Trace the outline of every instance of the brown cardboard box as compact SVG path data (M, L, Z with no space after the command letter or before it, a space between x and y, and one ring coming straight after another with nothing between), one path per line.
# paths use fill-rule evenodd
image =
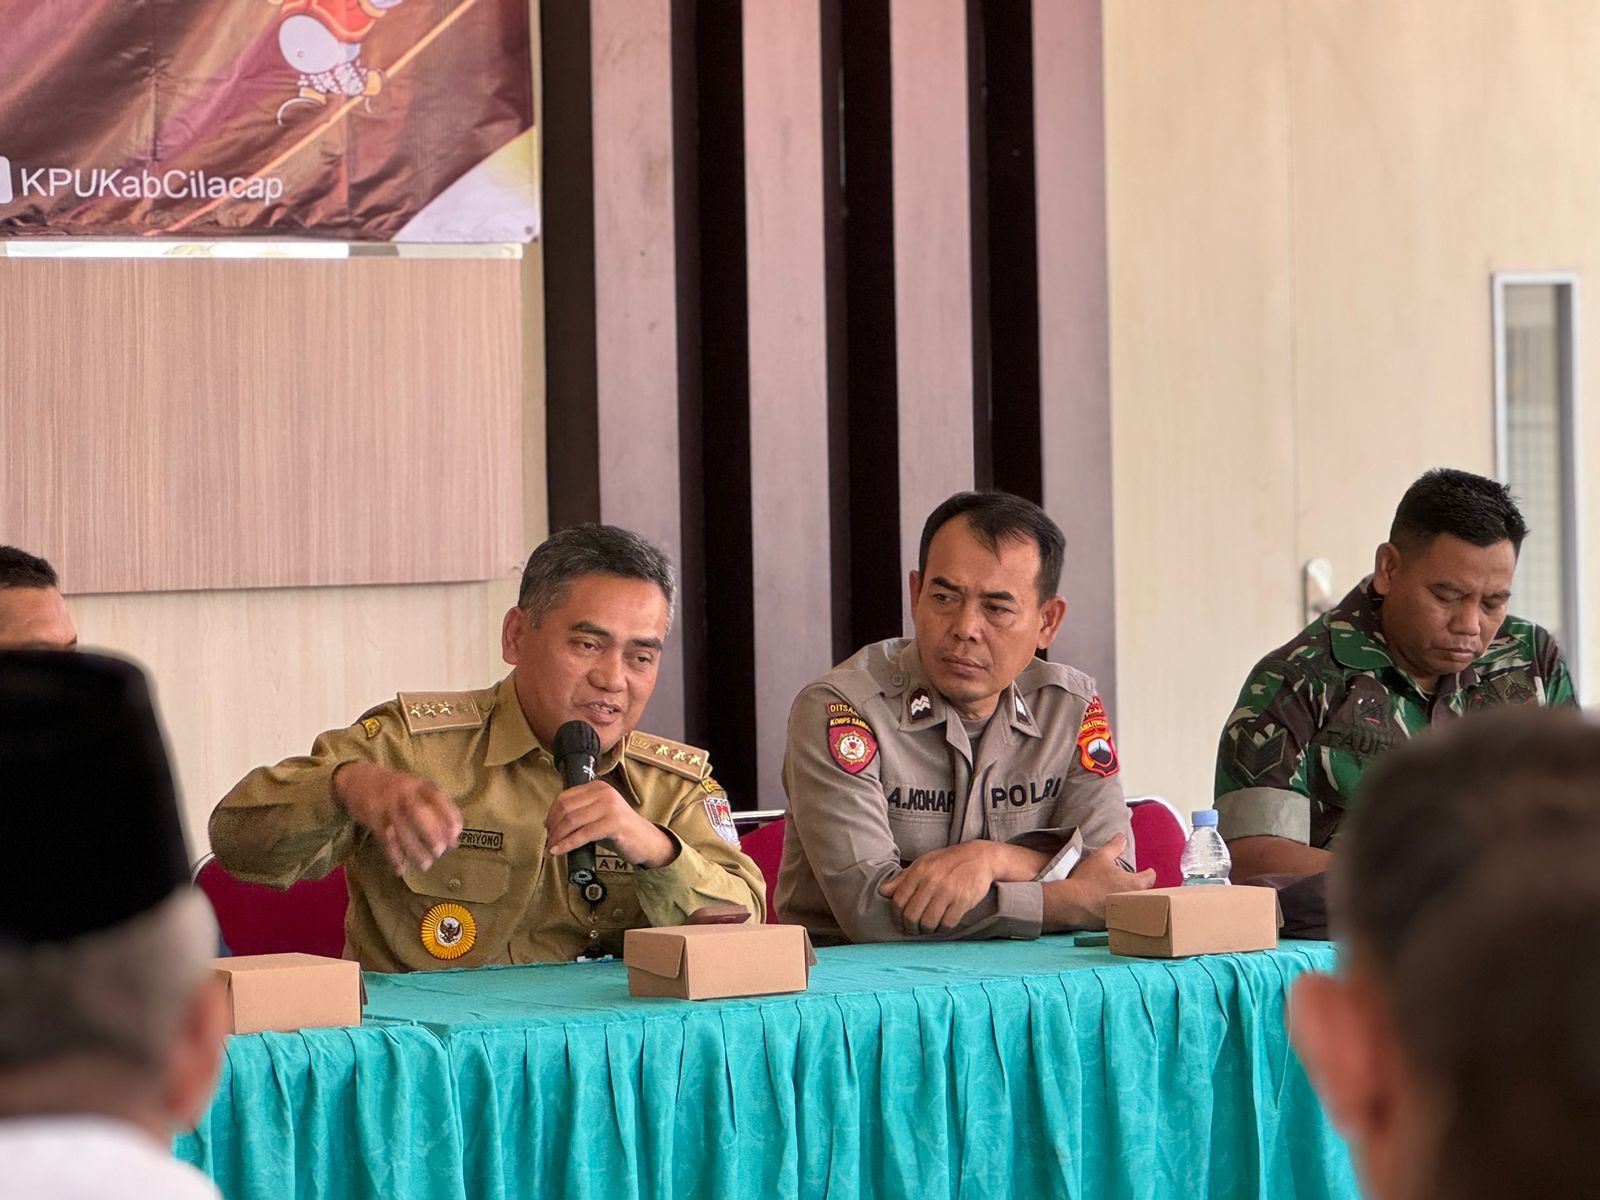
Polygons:
M796 925L706 924L627 930L624 940L624 961L628 968L629 991L631 995L693 999L772 994L805 990L816 958L804 927Z
M1116 954L1167 959L1197 954L1276 949L1280 922L1276 891L1270 887L1209 885L1165 888L1114 894L1106 897L1106 916L1110 950Z
M359 963L295 952L215 959L216 974L228 984L231 1032L291 1031L304 1028L360 1025L363 999Z

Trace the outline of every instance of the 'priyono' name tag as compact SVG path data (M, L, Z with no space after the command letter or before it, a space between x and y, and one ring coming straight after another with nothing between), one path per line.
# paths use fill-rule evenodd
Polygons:
M463 829L458 842L458 847L480 849L498 852L503 850L504 832L475 829Z

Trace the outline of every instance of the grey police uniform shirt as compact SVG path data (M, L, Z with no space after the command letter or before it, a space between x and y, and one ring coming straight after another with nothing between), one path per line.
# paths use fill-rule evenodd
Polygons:
M868 646L803 690L791 709L783 774L789 809L776 901L781 921L804 924L817 944L902 940L919 936L954 939L1037 937L1043 930L1043 883L1078 853L1099 848L1119 833L1129 837L1123 865L1134 861L1130 821L1119 779L1115 746L1092 678L1069 666L1035 660L1000 694L997 709L974 748L959 714L929 682L913 639L895 639ZM1035 881L997 883L954 929L930 935L905 934L895 923L892 902L877 890L921 854L976 838L1018 844L1054 857Z

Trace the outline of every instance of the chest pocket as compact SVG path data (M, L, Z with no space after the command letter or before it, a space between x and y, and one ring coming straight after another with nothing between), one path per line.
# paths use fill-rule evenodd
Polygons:
M1407 726L1400 723L1411 702L1402 696L1393 696L1371 676L1357 676L1345 697L1307 746L1306 786L1311 799L1311 846L1328 848L1373 760L1408 740Z
M931 850L945 847L951 842L950 827L954 804L953 791L942 789L890 784L885 787L888 824L902 863L906 863Z
M985 789L985 822L994 839L1004 841L1016 835L1042 827L1053 821L1065 783L1064 777L1056 775L1029 779L1021 783L991 786Z
M420 896L452 900L467 904L492 904L504 897L510 886L511 866L506 860L487 858L469 851L453 850L445 853L428 870L407 872L402 878L409 889Z
M638 869L628 864L612 851L601 847L596 854L596 877L606 890L605 899L593 907L562 876L562 889L569 909L579 926L611 932L648 925L637 897L636 882ZM564 873L564 860L559 860Z
M1543 703L1542 685L1526 666L1513 666L1496 672L1492 670L1473 687L1468 690L1465 706L1470 710L1496 707L1505 705L1525 706Z
M1399 723L1394 711L1395 700L1379 682L1369 676L1357 676L1342 703L1332 712L1324 725L1311 740L1312 746L1348 755L1361 762L1378 756L1407 740L1407 732ZM1348 790L1341 788L1342 794L1349 795Z

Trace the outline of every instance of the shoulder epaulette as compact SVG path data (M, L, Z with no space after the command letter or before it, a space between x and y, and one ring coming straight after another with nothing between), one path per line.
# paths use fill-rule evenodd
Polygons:
M704 779L710 772L708 753L704 750L682 743L637 731L629 735L625 756L636 761L649 763L696 781Z
M1027 665L1017 679L1018 693L1032 693L1045 687L1054 686L1079 696L1086 701L1098 695L1098 688L1094 679L1083 671L1069 664L1035 659Z
M416 734L475 728L483 723L485 716L472 693L449 692L445 693L401 693L396 696L408 733Z

